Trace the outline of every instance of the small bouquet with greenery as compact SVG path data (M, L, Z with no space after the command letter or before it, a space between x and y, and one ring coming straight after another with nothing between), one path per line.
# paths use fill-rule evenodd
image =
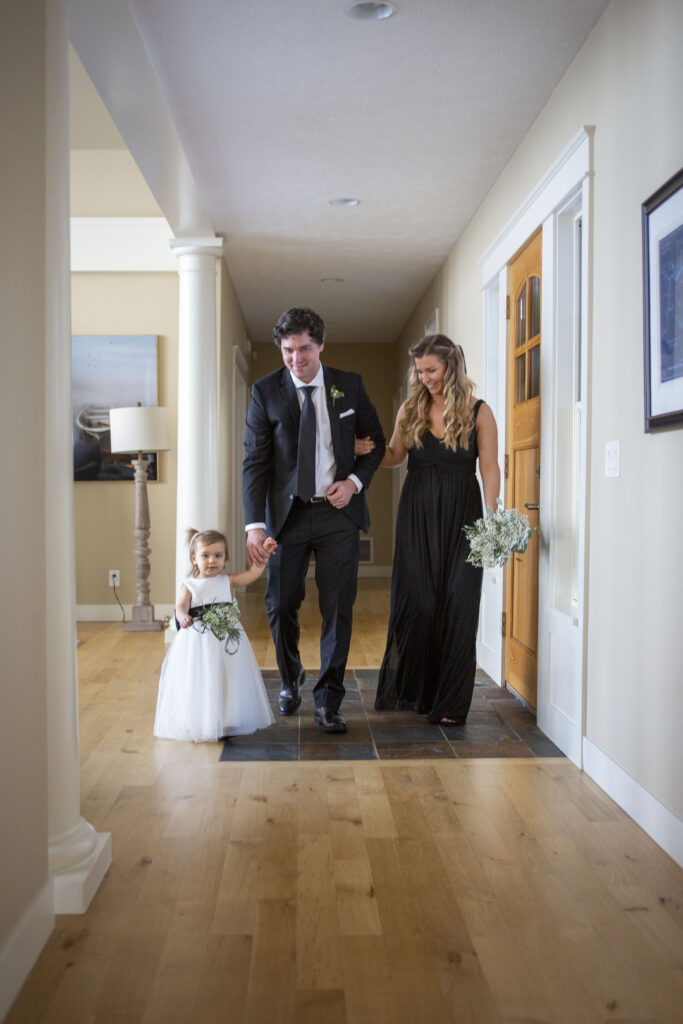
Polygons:
M470 551L466 561L477 567L490 568L504 565L514 552L524 553L533 532L526 515L521 515L514 509L504 510L500 506L493 515L478 519L473 525L462 527L470 542ZM499 498L498 505L502 504Z
M234 597L232 602L214 602L202 612L192 626L202 632L210 631L219 641L225 641L225 649L227 653L235 653L239 645L241 635L240 610L237 601Z

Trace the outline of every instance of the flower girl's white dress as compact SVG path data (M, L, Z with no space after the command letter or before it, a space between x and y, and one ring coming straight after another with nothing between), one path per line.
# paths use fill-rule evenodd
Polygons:
M242 628L238 647L230 646L227 654L224 640L218 640L208 629L202 630L200 622L191 627L180 629L173 640L162 665L153 735L162 738L199 741L214 741L225 736L251 733L274 722L261 674L248 638ZM191 607L233 600L228 576L221 575L210 579L188 578L184 582L192 596Z

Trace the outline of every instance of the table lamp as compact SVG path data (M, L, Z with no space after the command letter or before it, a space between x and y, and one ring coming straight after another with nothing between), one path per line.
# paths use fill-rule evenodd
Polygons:
M132 619L123 623L123 629L127 631L146 631L161 630L163 622L154 619L154 608L150 601L150 548L148 543L150 532L150 519L147 489L147 473L150 462L145 453L170 450L167 409L162 407L137 405L139 406L110 409L111 453L138 453L132 461L135 473L135 518L134 523L136 566L136 603L132 606Z

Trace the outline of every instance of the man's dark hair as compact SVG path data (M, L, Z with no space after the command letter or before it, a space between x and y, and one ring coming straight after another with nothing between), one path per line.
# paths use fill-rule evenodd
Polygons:
M279 318L273 330L275 344L280 348L282 340L290 336L304 333L308 333L318 345L322 345L325 339L325 325L321 317L309 308L302 308L294 307L283 313Z

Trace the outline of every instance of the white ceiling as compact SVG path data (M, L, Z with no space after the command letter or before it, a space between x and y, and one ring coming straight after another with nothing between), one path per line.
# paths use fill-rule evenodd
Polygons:
M268 340L274 319L289 305L305 304L316 308L328 322L330 339L338 341L391 342L397 337L415 305L538 114L605 7L607 0L397 0L398 14L382 22L361 22L345 15L346 0L78 0L72 0L71 35L74 45L167 218L178 235L213 232L224 237L227 261L253 340ZM352 209L330 206L335 197L357 197L361 203ZM324 278L343 278L343 282L321 283Z

